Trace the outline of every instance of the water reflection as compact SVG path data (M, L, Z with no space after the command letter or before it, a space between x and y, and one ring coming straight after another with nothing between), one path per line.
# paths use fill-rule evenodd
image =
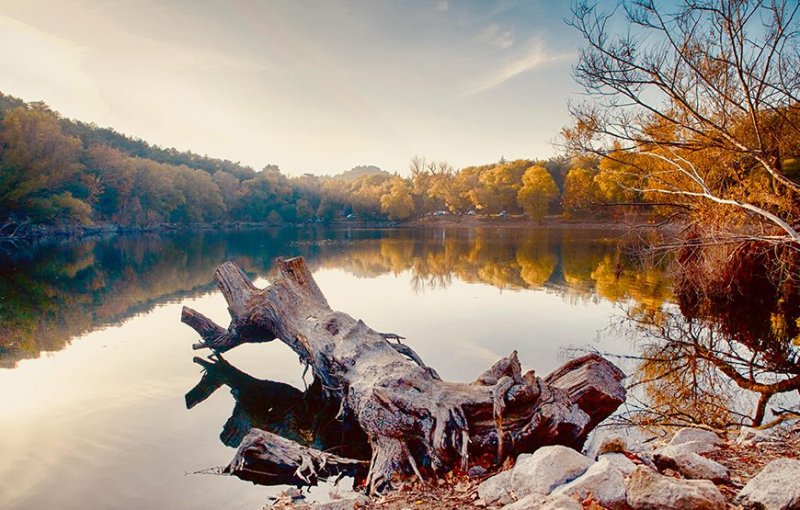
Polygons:
M641 261L627 257L616 234L605 235L595 230L436 229L432 230L346 230L330 231L310 229L285 231L269 230L254 232L203 232L186 234L126 236L69 243L53 243L11 253L0 253L0 367L13 367L18 360L37 356L39 352L63 349L76 336L122 322L161 303L172 302L214 290L211 277L217 264L231 259L256 276L267 274L276 256L304 255L312 268L339 268L362 278L412 271L411 286L418 292L449 285L454 278L470 283L482 283L509 290L545 288L575 300L601 298L615 302L632 298L647 308L656 308L671 297L671 284L659 264L641 270Z
M653 313L644 313L634 307L628 312L640 352L641 361L633 373L634 379L644 390L645 406L634 414L639 422L705 423L721 428L737 424L760 425L770 414L769 404L780 414L780 406L797 405L800 386L800 261L795 252L749 242L740 246L721 245L698 248L687 246L678 254L676 278L675 306L660 307Z
M208 359L194 358L194 362L202 366L204 371L199 383L186 394L186 406L190 409L204 401L223 385L228 387L236 402L231 417L226 421L220 434L220 440L227 446L237 448L242 440L253 427L276 434L305 446L347 457L368 460L370 455L367 438L357 426L350 428L337 418L340 408L338 403L324 397L321 385L317 380L303 391L285 383L258 379L236 368L220 355L213 355Z

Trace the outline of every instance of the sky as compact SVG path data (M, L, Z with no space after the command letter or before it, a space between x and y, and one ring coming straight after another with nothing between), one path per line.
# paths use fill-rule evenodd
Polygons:
M0 0L0 91L27 101L43 101L65 116L106 126L158 145L241 162L257 170L274 163L287 175L338 173L358 165L373 165L406 175L412 156L447 161L456 168L516 158L546 158L556 154L559 129L568 124L567 100L580 90L571 77L580 36L562 20L570 15L568 0L157 0Z

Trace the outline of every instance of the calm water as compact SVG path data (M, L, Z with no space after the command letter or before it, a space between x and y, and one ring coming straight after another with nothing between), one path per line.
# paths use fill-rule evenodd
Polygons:
M624 304L657 307L671 296L669 282L660 270L631 270L614 232L567 230L310 230L132 236L0 251L0 509L166 508L182 509L261 508L276 488L260 487L232 478L191 473L227 464L235 452L218 437L235 404L224 387L189 411L183 397L200 379L202 369L192 361L195 333L179 321L181 305L190 306L227 325L225 302L212 283L213 268L225 260L236 261L264 287L274 257L304 255L331 306L360 318L376 330L401 334L447 380L470 381L497 359L517 348L523 367L545 374L564 361L567 348L588 346L619 352L631 351L629 343L607 331ZM302 369L295 354L278 342L238 347L225 356L232 365L250 375L303 388Z

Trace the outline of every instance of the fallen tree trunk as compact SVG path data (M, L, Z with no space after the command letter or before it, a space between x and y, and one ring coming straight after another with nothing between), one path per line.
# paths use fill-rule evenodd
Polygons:
M340 403L339 419L356 423L366 433L372 452L366 482L369 493L382 491L395 476L431 477L457 468L466 471L471 464L501 464L507 457L545 445L558 444L579 448L594 426L612 413L624 400L623 373L610 362L594 354L575 359L543 380L532 371L523 374L515 352L499 361L472 383L445 382L407 345L391 342L387 335L376 332L361 321L331 309L302 258L277 260L278 277L266 289L256 289L243 271L228 261L215 271L215 279L226 300L232 320L227 330L185 306L181 320L194 328L204 340L194 346L223 352L247 342L267 342L277 338L294 350L313 373L327 397ZM243 441L235 463L269 469L262 460L249 458ZM294 456L297 469L303 466L302 456ZM233 462L227 472L240 476Z
M221 473L233 475L245 480L264 485L316 485L317 481L348 476L362 479L368 468L369 462L341 457L304 446L275 434L254 428L243 439L235 457Z

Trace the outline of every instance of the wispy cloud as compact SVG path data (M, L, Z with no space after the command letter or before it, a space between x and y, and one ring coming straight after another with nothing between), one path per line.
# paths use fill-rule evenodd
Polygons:
M448 11L449 7L449 1L447 0L440 0L436 5L436 11L439 12L444 12Z
M479 41L502 49L506 49L514 44L514 40L512 32L510 29L502 29L501 25L497 23L492 23L482 30L478 36Z
M548 53L543 42L538 38L533 38L529 43L528 50L519 57L509 61L500 69L474 82L467 87L464 93L465 96L473 95L491 90L516 77L552 62L573 57L573 53Z

